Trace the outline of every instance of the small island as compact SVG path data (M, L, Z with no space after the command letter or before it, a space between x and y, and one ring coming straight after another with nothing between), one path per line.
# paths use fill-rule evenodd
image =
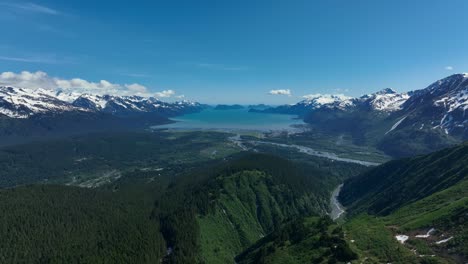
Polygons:
M230 105L224 105L220 104L218 105L213 109L216 110L233 110L244 109L244 106L238 104Z
M271 106L263 104L259 104L255 105L249 105L248 107L249 109L260 110L264 110L270 108L271 108Z

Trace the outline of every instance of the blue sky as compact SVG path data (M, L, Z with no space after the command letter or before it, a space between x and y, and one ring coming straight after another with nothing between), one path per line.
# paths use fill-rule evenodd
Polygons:
M218 0L196 1L100 1L78 0L8 1L0 1L0 28L2 35L0 46L0 72L45 72L49 78L71 79L79 78L95 84L103 80L124 87L133 84L144 86L149 93L173 90L165 99L174 100L183 94L188 99L209 103L291 103L299 101L303 95L319 93L343 93L350 96L357 96L389 87L402 91L424 88L432 82L451 74L468 71L468 20L466 16L468 1L460 0L404 0L381 1L377 0L269 1L226 1ZM288 90L292 95L269 95L269 90Z

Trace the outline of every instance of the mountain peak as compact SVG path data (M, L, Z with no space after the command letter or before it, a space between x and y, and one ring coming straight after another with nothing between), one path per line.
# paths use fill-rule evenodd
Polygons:
M312 94L304 96L304 100L299 103L299 104L315 109L323 107L334 108L339 108L343 109L353 104L352 99L354 98L346 96L342 94Z
M467 78L468 78L468 73L456 73L441 79L441 80L437 81L439 82L454 81L462 81Z
M385 94L395 94L397 93L394 89L390 88L385 88L375 93L376 94L382 95Z
M464 77L462 78L467 78L468 76L468 72L463 72L465 73L457 73L450 76L449 77L455 76Z

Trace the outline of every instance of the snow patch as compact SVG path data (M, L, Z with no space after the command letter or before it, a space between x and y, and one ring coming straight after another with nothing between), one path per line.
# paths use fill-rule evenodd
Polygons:
M445 239L435 242L437 244L442 244L447 242L451 240L452 238L453 240L453 236L448 238L446 239Z
M390 130L388 130L385 134L385 135L397 128L407 117L408 116L406 116L402 118L393 125Z
M409 236L405 235L396 235L395 237L399 243L400 242L402 244L404 244L409 238Z
M435 233L435 229L433 228L432 228L424 235L417 235L414 237L419 238L426 238L430 237L430 236L434 231Z

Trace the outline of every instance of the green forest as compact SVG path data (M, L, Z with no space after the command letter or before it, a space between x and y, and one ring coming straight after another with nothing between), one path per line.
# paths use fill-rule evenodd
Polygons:
M136 133L98 134L53 141L32 143L0 149L3 188L0 192L0 263L235 263L361 263L364 259L368 263L457 263L466 257L467 159L466 144L429 155L394 161L372 168L292 153L281 155L273 148L265 148L256 153L240 151L226 140L231 134L190 132L186 133L140 132ZM342 182L346 182L339 198L346 207L346 214L335 223L328 217L331 191ZM107 171L112 169L120 173L94 185L79 185L99 177L94 171ZM438 230L426 241L413 237L417 233L423 233L431 227ZM400 233L413 235L406 244L399 243L394 237ZM435 239L454 236L448 243L435 246ZM421 190L417 192L409 192L404 188ZM430 256L420 257L412 252Z

